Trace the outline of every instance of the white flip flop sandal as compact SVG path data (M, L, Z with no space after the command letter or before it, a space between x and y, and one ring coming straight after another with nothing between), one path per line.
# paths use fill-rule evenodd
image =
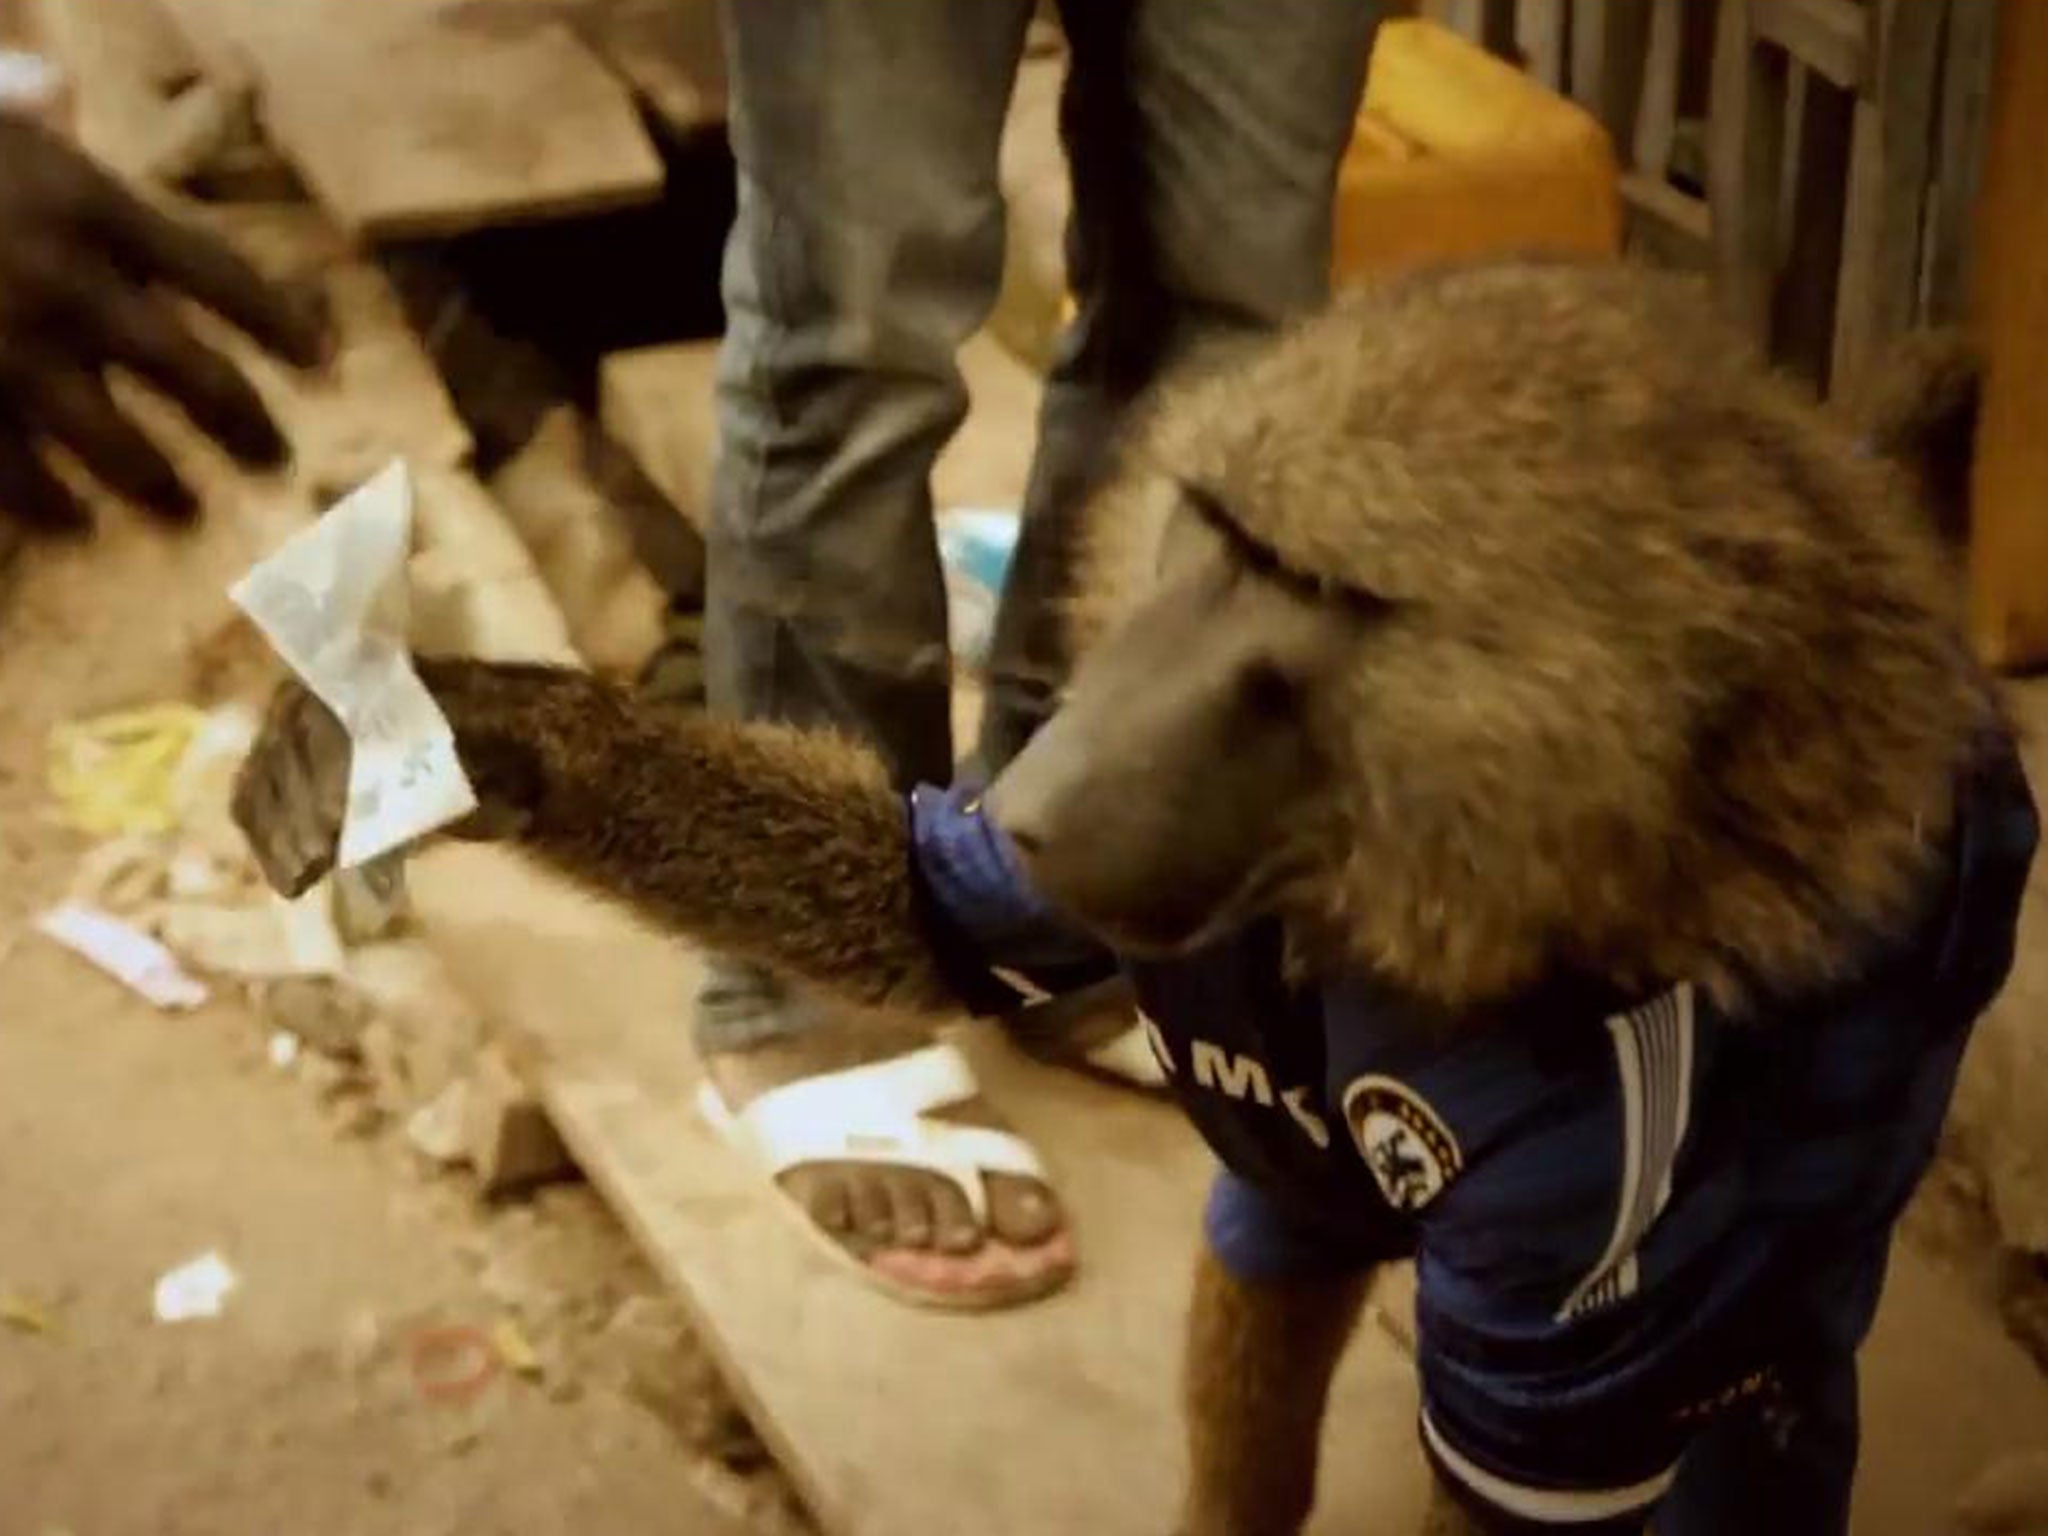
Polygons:
M1033 1057L1048 1064L1078 1070L1116 1085L1163 1097L1171 1086L1128 980L1121 975L1067 994L1051 995L1037 990L1026 978L1000 970L997 974L1028 1000L1026 1005L1004 1020L1008 1038Z
M1087 1067L1121 1084L1156 1094L1164 1094L1170 1085L1142 1021L1135 1021L1104 1043L1087 1049L1084 1056Z
M929 1112L973 1098L979 1090L970 1066L956 1047L940 1042L898 1057L802 1079L762 1093L735 1115L708 1079L698 1088L698 1111L727 1143L743 1153L773 1181L790 1168L809 1163L832 1162L919 1169L942 1177L959 1189L980 1229L988 1231L988 1204L984 1175L997 1173L1049 1182L1034 1148L1013 1132L934 1119ZM813 1240L841 1264L902 1302L950 1310L988 1310L1017 1305L1053 1292L1070 1278L1071 1264L1027 1276L1013 1270L1009 1280L950 1291L922 1287L884 1272L832 1239L799 1204L777 1189L776 1194ZM983 1247L989 1257L1018 1252L990 1236Z

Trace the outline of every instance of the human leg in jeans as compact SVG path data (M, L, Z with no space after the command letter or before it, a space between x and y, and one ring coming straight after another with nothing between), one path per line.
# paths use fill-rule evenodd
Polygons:
M996 622L978 764L992 776L1013 757L1051 710L1067 672L1059 615L1077 519L1126 409L1160 373L1199 347L1254 337L1318 305L1327 297L1336 177L1355 119L1380 0L1205 0L1198 6L1174 0L1071 0L1061 7L1074 62L1061 107L1061 127L1073 179L1074 210L1067 240L1069 285L1078 307L1049 372L1020 540Z
M1001 214L994 151L1028 8L951 7L813 4L730 8L742 206L727 283L730 320L720 397L725 441L712 549L709 651L714 706L859 729L882 748L899 780L947 777L942 586L933 546L926 476L963 406L951 353L986 311L999 275ZM1072 520L1124 408L1166 360L1207 339L1252 334L1317 302L1326 288L1335 171L1350 133L1376 9L1357 0L1316 0L1279 10L1248 0L1186 6L1096 0L1066 9L1074 63L1062 117L1077 186L1071 276L1081 308L1048 390L1020 548L998 632L985 758L999 768L1048 709L1064 669L1051 602L1064 583ZM1035 1180L989 1177L989 1223L1001 1261L991 1266L955 1190L928 1175L848 1163L799 1168L782 1181L818 1223L876 1261L953 1254L945 1263L898 1264L924 1286L1032 1293L1069 1264L1050 1191ZM731 1106L764 1089L873 1058L878 1048L757 974L720 967L701 1010L700 1043Z
M721 442L710 534L705 647L709 700L714 711L836 728L871 742L900 786L948 782L952 768L945 602L928 485L934 460L967 409L954 355L994 303L1005 249L997 149L1032 0L738 0L724 8L740 198L723 279L728 319L717 384ZM778 1182L825 1234L897 1286L932 1299L1003 1301L1039 1293L1061 1281L1073 1263L1056 1201L1041 1179L987 1172L985 1223L947 1178L883 1160L815 1159L786 1170ZM738 1112L765 1092L918 1050L924 1034L841 1017L818 999L751 968L715 961L697 1013L698 1046L727 1109ZM998 1122L972 1095L938 1117L979 1126Z

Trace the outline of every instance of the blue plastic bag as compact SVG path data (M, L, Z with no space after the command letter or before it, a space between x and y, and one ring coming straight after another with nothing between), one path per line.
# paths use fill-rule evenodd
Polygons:
M947 589L950 643L957 663L979 672L986 664L997 608L1017 544L1020 522L1018 512L1003 509L957 508L940 512L937 521L939 547Z

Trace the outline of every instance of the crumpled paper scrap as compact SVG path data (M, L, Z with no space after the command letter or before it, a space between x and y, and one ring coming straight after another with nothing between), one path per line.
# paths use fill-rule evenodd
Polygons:
M153 1312L160 1322L170 1323L218 1317L224 1309L227 1297L239 1286L239 1278L218 1251L209 1251L159 1277L153 1292Z
M347 803L337 856L338 868L350 869L409 844L473 811L478 803L456 755L452 729L410 664L407 570L413 515L412 480L403 461L395 461L250 571L229 593L305 685L337 715L352 742Z

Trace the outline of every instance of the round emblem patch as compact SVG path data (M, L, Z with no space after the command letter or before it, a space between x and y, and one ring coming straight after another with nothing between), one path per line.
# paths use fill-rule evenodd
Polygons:
M1417 1212L1429 1204L1458 1175L1463 1159L1454 1137L1434 1110L1405 1084L1385 1076L1367 1075L1354 1080L1343 1094L1346 1119L1361 1155L1388 1203L1398 1211Z

